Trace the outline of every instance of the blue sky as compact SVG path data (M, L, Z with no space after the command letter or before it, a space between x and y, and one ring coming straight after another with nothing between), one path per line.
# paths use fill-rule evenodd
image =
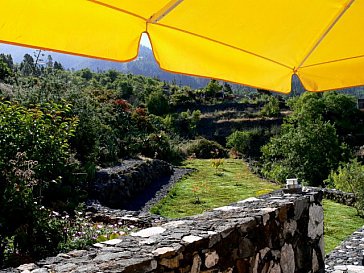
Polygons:
M142 34L141 43L140 41L141 45L151 48L151 44L150 44L148 36L144 33Z

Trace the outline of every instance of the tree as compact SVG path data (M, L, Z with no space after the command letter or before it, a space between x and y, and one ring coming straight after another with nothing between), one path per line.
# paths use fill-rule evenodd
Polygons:
M12 57L10 54L4 55L6 54L1 53L0 56L0 61L2 61L6 63L8 67L12 70L14 69L14 65Z
M169 107L168 100L162 91L153 91L149 96L147 101L147 105L148 111L152 114L154 114L160 116L167 114L169 110Z
M25 76L29 76L34 74L36 69L36 68L33 57L31 55L27 54L25 54L23 60L20 65L20 69L21 73Z
M1 58L0 60L0 81L3 81L12 74L12 72L10 68L8 67L7 63L5 63Z
M328 96L338 96L330 99L320 94L306 93L300 97L292 100L288 104L294 112L284 121L280 135L272 138L268 144L262 147L262 164L263 162L262 173L267 177L283 183L287 177L297 177L306 183L312 185L322 185L332 169L336 169L341 161L347 161L350 155L350 151L343 138L338 135L336 128L339 120L333 115L328 115L332 108L329 102L334 101L347 101L348 98L333 94ZM345 116L353 111L350 107L345 109L341 107L341 109L335 108L338 112L336 116L340 117Z
M329 178L325 182L334 187L345 192L350 192L354 194L355 200L355 207L359 216L364 217L364 167L361 163L356 160L358 159L353 159L347 163L342 163L336 171L331 171Z
M56 61L54 63L54 69L57 70L64 70L64 69L61 63Z
M215 98L221 91L223 87L221 86L217 80L213 79L207 84L207 85L204 89L206 96L206 97L211 98Z
M47 68L53 68L54 65L52 56L50 55L48 55L47 58L47 63L46 64Z
M280 115L280 112L279 101L276 97L272 96L269 96L268 101L262 108L260 112L261 115L263 116L272 117L276 117Z

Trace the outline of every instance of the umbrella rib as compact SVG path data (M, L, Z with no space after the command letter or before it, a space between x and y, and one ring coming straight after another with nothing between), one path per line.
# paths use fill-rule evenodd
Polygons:
M107 4L97 0L87 0L95 4L99 5L115 10L132 16L144 20L142 21L147 21L147 19L139 15L123 9L113 6L109 4Z
M171 29L181 32L198 37L224 46L243 52L268 61L284 67L289 69L290 70L294 71L294 68L282 63L255 53L249 51L232 45L230 45L220 41L212 39L208 37L198 34L184 30L174 27L158 23L157 25Z
M335 18L329 25L325 31L319 38L312 48L311 49L306 55L301 62L297 67L296 70L302 67L303 65L312 54L317 48L321 43L325 37L326 37L336 24L342 17L350 7L351 7L355 0L350 0L339 13Z
M149 23L156 23L162 19L167 15L181 3L185 0L173 0L168 3L161 9L150 17L148 20Z
M304 69L302 68L307 68L315 66L328 64L337 62L344 61L348 60L355 59L363 58L364 56L364 55L360 55L356 56L350 57L334 60L318 63L305 66L302 66L299 68Z

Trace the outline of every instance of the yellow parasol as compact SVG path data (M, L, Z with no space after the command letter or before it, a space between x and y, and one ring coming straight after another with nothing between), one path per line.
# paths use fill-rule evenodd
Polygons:
M147 33L150 39L155 57L161 68L169 71L224 80L287 93L291 90L291 77L296 73L307 90L318 91L364 85L364 1L344 0L302 0L298 1L282 0L112 0L0 0L0 42L117 61L129 61L137 56L140 37L143 32Z

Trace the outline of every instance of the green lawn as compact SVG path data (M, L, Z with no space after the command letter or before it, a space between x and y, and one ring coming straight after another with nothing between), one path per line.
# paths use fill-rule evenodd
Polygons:
M198 170L189 176L183 179L175 185L168 195L152 208L152 212L171 218L175 218L198 214L210 209L226 205L250 197L259 195L280 187L259 178L250 172L243 160L229 159L224 160L221 170L216 171L212 164L212 160L203 160L195 159L193 160L187 160L183 166ZM325 252L328 253L332 250L357 229L364 225L364 219L357 216L354 208L335 203L324 199L325 227Z
M324 221L325 225L324 229L325 237L325 252L328 253L341 243L344 239L351 235L357 229L364 225L364 219L357 216L356 210L354 208L339 204L329 200L324 200L323 204L324 206Z
M184 167L197 169L198 170L175 185L168 195L152 208L152 212L171 218L176 218L198 214L210 209L222 206L254 196L269 192L279 188L279 186L259 178L250 172L247 166L242 160L234 159L225 159L223 164L217 171L212 165L212 160L193 159L185 161Z

